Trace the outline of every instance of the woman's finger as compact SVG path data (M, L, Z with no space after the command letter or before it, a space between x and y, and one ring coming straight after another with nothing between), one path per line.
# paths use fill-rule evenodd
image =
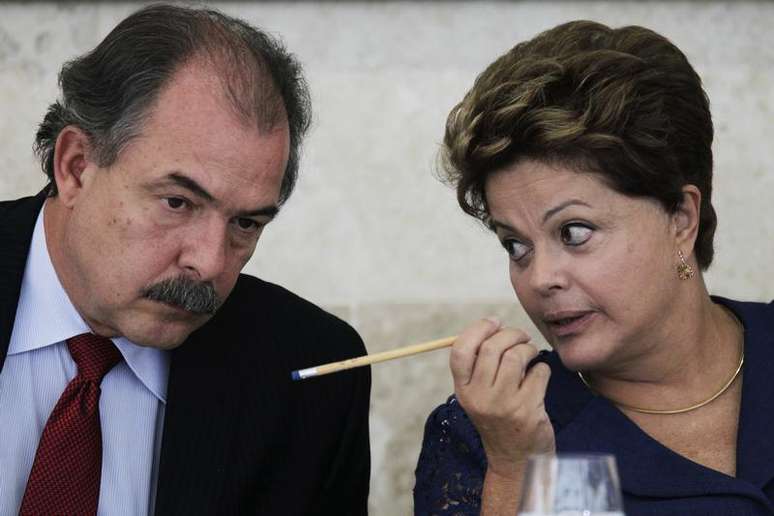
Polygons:
M526 369L530 361L538 355L538 351L536 347L529 343L528 336L527 339L510 348L503 354L498 372L495 381L495 388L502 391L504 395L515 392L519 389L526 374Z
M490 388L495 385L500 372L502 362L511 349L530 340L529 336L521 330L511 329L504 329L489 337L481 346L474 367L470 384L484 388ZM523 372L511 367L503 372L508 375L510 379L518 384L522 378Z
M547 387L551 374L551 370L549 365L541 362L533 366L527 373L521 385L520 394L526 405L534 402L534 406L542 405L544 400Z
M453 345L450 354L450 367L455 385L455 389L466 385L470 382L479 350L483 342L490 336L498 331L501 327L501 323L495 319L482 319L471 324L462 332Z

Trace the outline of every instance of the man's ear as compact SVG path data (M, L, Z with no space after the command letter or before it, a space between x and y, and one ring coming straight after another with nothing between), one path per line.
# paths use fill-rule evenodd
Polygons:
M675 212L672 216L674 227L677 248L685 253L686 257L693 253L694 246L697 236L699 225L701 201L702 194L700 190L694 185L689 184L682 187L682 199Z
M82 176L84 172L92 164L89 137L79 128L69 124L61 130L57 138L55 145L53 168L54 172L54 178L57 188L59 200L67 207L71 207L83 187Z

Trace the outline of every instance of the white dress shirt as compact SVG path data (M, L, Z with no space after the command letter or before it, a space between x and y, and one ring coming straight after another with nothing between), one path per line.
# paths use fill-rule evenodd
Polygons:
M35 226L7 356L0 375L0 515L17 515L19 510L40 437L49 416L69 381L77 374L77 368L66 346L66 338L91 331L71 303L54 270L47 248L42 209ZM169 364L168 352L136 345L123 338L112 338L124 359L103 378L99 405L102 428L103 457L98 514L107 516L148 514L152 512L155 494L156 475L161 438Z

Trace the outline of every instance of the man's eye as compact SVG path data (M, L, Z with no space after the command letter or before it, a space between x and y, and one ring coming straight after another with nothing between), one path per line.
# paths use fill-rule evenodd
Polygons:
M237 218L237 224L240 229L247 231L253 231L259 228L258 223L254 220L246 218Z
M176 197L168 197L164 199L170 208L174 210L178 210L186 206L187 204L186 200Z
M560 231L560 236L562 241L565 245L576 246L582 245L589 240L594 230L585 224L577 223L570 223L563 226Z
M507 239L502 241L502 245L508 253L511 259L515 261L521 260L529 251L529 247L523 243L517 240L513 239Z

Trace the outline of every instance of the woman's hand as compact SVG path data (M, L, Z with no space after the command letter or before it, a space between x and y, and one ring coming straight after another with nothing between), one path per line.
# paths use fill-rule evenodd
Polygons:
M547 364L539 363L526 372L527 365L539 352L530 343L530 337L521 330L502 328L499 322L485 319L472 324L462 333L453 346L450 357L450 367L453 376L456 396L480 434L488 463L488 473L505 478L520 477L528 456L533 453L549 453L555 450L554 432L544 407L544 397L551 370Z

